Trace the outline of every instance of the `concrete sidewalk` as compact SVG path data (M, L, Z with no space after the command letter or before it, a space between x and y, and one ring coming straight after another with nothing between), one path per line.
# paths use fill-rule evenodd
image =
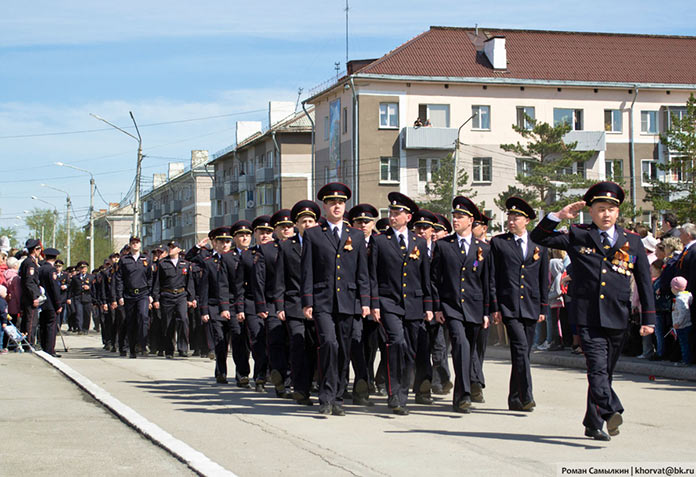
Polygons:
M0 357L0 433L3 437L0 446L0 475L27 475L36 476L81 475L116 476L133 475L195 475L188 467L120 421L56 370L37 356L30 353L10 353Z

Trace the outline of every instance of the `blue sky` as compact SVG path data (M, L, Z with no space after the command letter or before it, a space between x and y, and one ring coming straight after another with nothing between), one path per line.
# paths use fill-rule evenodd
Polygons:
M0 194L0 226L15 226L25 210L46 205L30 199L33 194L63 209L66 196L40 186L41 182L69 191L79 219L86 216L89 197L88 175L54 165L57 160L91 170L105 200L117 203L133 181L137 142L89 116L93 112L124 128L132 126L127 112L132 110L140 126L146 158L143 165L143 177L150 180L154 172L166 172L167 161L189 161L191 149L207 149L212 153L233 144L236 120L265 120L268 100L296 101L298 87L304 88L303 98L312 87L334 76L334 61L345 61L345 1L241 2L230 0L186 2L180 0L135 2L126 0L113 4L76 0L67 2L39 1L4 4L0 24L0 157L4 178ZM628 0L571 2L467 1L385 1L350 0L350 59L379 57L433 25L514 28L696 35L696 2ZM154 126L150 124L213 117L217 118ZM20 236L25 238L27 230L20 227ZM105 207L99 197L94 206Z

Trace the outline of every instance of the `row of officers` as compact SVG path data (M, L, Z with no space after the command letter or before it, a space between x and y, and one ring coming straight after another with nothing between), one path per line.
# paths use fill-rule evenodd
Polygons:
M433 404L432 394L453 391L452 411L468 414L474 402L484 402L483 362L488 325L503 321L509 335L512 367L507 401L510 409L530 413L535 407L530 368L530 353L536 324L548 314L549 246L569 252L572 300L569 318L576 324L588 365L587 411L583 421L586 436L605 441L618 434L624 408L612 387L612 375L628 324L632 277L635 281L642 305L643 335L653 332L654 306L647 257L639 237L615 225L624 193L616 183L600 182L588 190L583 199L543 218L530 234L527 229L537 213L523 200L513 196L506 201L508 232L485 241L487 219L467 197L459 196L452 201L452 221L420 208L411 198L399 193L389 193L389 218L379 223L376 207L362 203L345 212L352 191L342 183L329 183L319 190L317 198L322 207L307 199L288 210L212 230L208 238L181 256L177 242L169 243L169 255L155 263L140 252L140 240L132 236L128 250L103 273L100 300L108 309L123 307L131 358L146 347L150 309L160 310L168 341L167 356L173 354L175 326L185 346L187 309L196 308L212 339L216 359L215 376L217 383L227 383L227 354L231 348L237 386L262 389L269 377L278 395L310 406L312 385L316 380L320 415L344 415L343 400L347 393L350 363L355 375L352 390L353 404L371 405L370 394L384 390L393 414L408 415L408 394L412 390L418 404ZM573 226L566 232L554 231L561 220L572 219L587 205L594 223ZM454 369L453 385L447 363L450 352ZM375 357L379 348L382 361L375 372ZM257 244L250 248L252 233Z

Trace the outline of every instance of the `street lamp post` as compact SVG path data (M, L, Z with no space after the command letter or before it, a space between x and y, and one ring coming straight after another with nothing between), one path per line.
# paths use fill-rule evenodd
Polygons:
M68 164L61 162L56 162L55 165L67 167L89 174L90 178L90 204L89 208L90 228L90 267L95 268L94 255L94 208L93 201L94 203L95 181L93 175L90 171Z
M70 225L71 203L71 199L69 193L63 190L46 184L41 184L42 187L46 187L59 192L66 194L66 240L67 256L67 260L68 266L71 262L71 233Z
M54 217L52 231L52 237L51 246L55 248L56 244L56 231L58 216L58 212L56 207L51 203L45 200L41 199L36 196L31 196L31 199L40 201L49 205L53 208L53 213Z
M142 139L136 122L133 113L129 111L130 116L136 129L137 137L97 115L90 113L92 117L105 123L138 141L138 147L136 171L134 198L134 207L132 232L133 236L139 236L140 222L140 189L141 165L143 157L142 150Z
M457 177L458 161L459 149L460 143L459 138L461 130L468 122L478 115L478 113L475 113L470 117L458 128L457 137L455 141L454 163L452 189L452 199L453 201L457 194L456 190L457 188Z

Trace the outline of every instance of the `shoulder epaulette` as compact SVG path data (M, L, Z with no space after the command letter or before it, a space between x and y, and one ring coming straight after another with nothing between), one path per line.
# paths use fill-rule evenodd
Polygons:
M576 227L584 230L589 229L591 224L572 224L573 227Z

